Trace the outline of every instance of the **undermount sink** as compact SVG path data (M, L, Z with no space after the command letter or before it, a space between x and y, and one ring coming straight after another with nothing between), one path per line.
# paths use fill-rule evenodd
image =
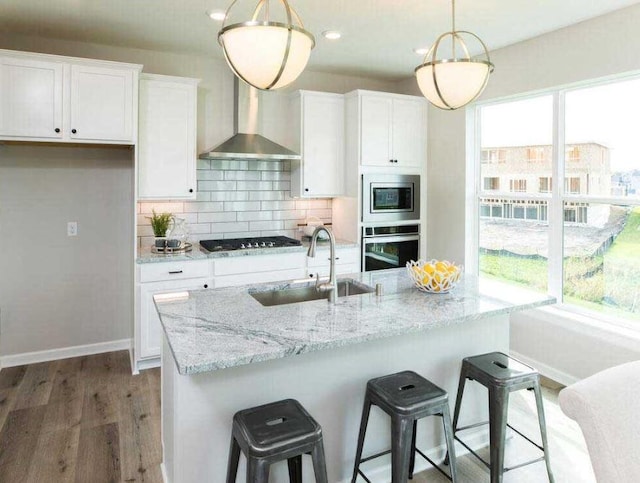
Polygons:
M294 287L278 290L273 290L249 293L251 296L264 306L270 306L290 304L323 299L328 299L330 293L316 290L315 283L307 283L301 287ZM338 289L337 297L344 297L375 292L374 288L353 279L340 279L337 281Z

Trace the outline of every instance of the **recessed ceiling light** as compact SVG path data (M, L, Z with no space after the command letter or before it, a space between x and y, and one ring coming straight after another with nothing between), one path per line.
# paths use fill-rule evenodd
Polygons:
M341 38L341 33L337 31L333 30L328 30L321 33L326 38L330 40L336 40Z
M413 50L415 54L423 56L427 54L429 50L429 48L424 48L424 47L422 48L414 48Z
M225 11L217 10L209 10L205 13L213 20L218 21L224 21L226 17L226 13Z

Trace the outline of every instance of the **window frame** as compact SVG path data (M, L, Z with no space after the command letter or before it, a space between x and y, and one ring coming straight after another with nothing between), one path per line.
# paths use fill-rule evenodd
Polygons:
M480 219L479 208L482 198L495 197L495 193L484 191L481 184L481 109L488 106L548 96L552 97L553 104L552 115L552 179L565 180L565 164L570 162L567 156L565 138L565 95L572 91L632 80L640 80L640 70L627 73L583 81L552 88L477 102L466 108L465 115L466 133L465 140L467 181L465 185L466 212L465 219L466 236L465 253L466 272L479 277L479 233ZM548 294L557 299L557 307L563 311L596 319L600 321L640 332L640 323L632 319L588 309L577 305L564 302L563 286L564 240L564 203L586 203L616 205L635 207L640 206L640 197L636 199L616 196L595 196L567 193L563 182L552 182L550 192L533 194L525 193L508 193L514 198L525 200L538 199L547 200L548 236Z

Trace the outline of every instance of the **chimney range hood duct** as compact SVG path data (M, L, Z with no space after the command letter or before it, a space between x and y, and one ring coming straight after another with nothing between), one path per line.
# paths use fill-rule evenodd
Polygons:
M240 101L239 82L237 76L234 80L234 110L233 114L234 130L234 135L219 145L200 155L200 159L239 159L262 160L301 160L300 155L256 133L258 101L256 90L250 91L248 102L248 119L245 133L239 132Z

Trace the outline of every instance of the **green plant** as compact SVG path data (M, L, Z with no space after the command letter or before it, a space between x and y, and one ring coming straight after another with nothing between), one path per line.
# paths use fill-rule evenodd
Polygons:
M150 221L155 237L165 237L168 230L170 224L173 219L173 215L169 213L165 213L157 214L154 209L152 211L153 215L151 217L147 217Z

